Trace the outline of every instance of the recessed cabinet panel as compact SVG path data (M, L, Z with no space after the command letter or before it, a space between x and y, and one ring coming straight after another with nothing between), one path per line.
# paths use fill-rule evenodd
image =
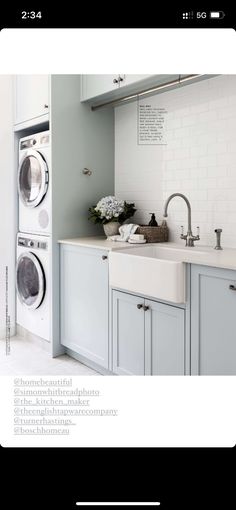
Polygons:
M82 85L81 90L81 101L83 101L91 99L116 89L119 86L118 75L110 75L104 74L98 75L94 75L82 75L81 78Z
M17 75L15 79L15 125L46 114L49 112L49 75Z
M116 374L123 375L144 375L145 371L145 350L144 327L144 314L142 306L144 303L144 299L121 292L113 291L113 369Z
M108 305L109 297L107 253L101 250L81 248L72 246L65 246L61 245L61 343L75 352L81 355L103 367L108 369Z
M150 344L149 352L150 360L149 366L151 367L150 375L185 375L185 312L183 309L148 300L145 300L145 304L149 309L145 315L145 333L146 342Z
M193 265L191 267L191 375L236 375L236 331L235 327L236 305L236 292L233 287L236 287L236 272L222 269Z

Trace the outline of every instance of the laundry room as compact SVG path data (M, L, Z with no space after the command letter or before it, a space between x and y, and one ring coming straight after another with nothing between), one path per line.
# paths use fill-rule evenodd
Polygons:
M0 75L0 157L1 175L0 198L1 207L0 230L0 375L144 375L236 375L236 345L234 335L234 319L236 280L236 154L235 145L236 109L236 76L196 74L168 75L88 75Z

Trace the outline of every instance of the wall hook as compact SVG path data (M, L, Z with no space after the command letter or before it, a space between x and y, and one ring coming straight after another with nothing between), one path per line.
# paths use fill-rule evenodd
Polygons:
M82 171L83 174L86 175L91 176L92 175L92 171L87 168L84 168Z

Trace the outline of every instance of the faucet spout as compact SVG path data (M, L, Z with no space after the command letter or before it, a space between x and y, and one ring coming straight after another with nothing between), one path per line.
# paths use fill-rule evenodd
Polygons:
M200 239L199 235L195 236L194 237L192 233L191 220L191 206L189 201L187 197L181 193L173 193L173 194L169 196L165 203L164 208L164 212L163 216L166 217L168 216L167 212L169 203L173 198L178 197L182 198L185 202L187 206L188 216L188 227L187 234L185 235L181 234L181 239L185 239L186 241L186 246L194 246L194 241Z

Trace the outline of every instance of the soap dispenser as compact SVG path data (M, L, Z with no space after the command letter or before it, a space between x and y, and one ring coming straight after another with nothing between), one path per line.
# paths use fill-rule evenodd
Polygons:
M151 217L151 219L148 225L152 227L157 227L158 225L158 224L156 220L155 215L154 213L150 213Z

